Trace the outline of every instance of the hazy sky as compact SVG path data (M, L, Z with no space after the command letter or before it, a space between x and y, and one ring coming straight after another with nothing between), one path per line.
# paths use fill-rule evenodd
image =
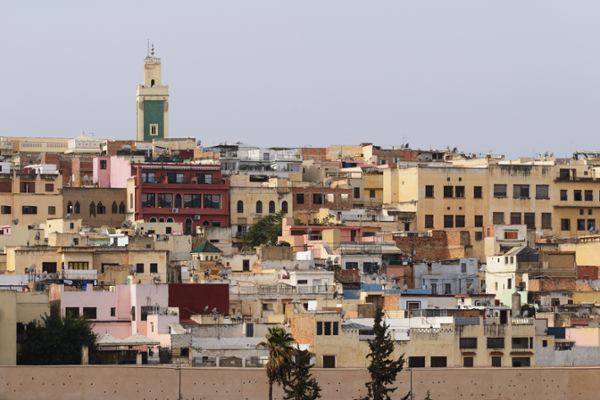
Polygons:
M141 83L148 38L156 47L156 56L162 58L163 84L170 85L170 137L194 136L205 145L241 141L264 147L372 143L387 147L408 141L412 148L444 148L448 145L467 152L505 154L511 158L549 151L567 157L576 149L600 149L597 137L600 123L600 1L529 1L302 1L119 1L86 2L4 1L0 18L0 69L3 81L0 100L1 136L75 137L83 132L94 132L97 138L135 138L135 89Z

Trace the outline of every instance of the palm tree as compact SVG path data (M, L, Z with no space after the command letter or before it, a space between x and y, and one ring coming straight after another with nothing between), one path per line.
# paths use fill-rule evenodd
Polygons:
M268 328L268 333L266 336L266 342L259 343L256 347L266 347L269 351L269 358L266 367L267 376L269 381L269 400L272 400L273 383L276 383L280 386L290 376L292 364L292 357L295 353L295 349L292 345L294 341L293 337L283 329L279 327Z

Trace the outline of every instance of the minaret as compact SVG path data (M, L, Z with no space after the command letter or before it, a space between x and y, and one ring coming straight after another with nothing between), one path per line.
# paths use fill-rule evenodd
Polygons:
M136 139L142 141L150 141L153 139L169 138L168 131L168 86L163 86L161 82L161 59L154 57L154 44L151 51L144 60L144 65L143 84L137 87L137 132Z

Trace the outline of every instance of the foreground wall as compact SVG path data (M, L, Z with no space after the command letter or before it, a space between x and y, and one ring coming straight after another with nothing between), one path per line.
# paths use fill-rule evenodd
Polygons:
M16 367L0 367L0 396L1 400L26 399L69 400L80 399L91 400L108 398L134 400L152 399L177 400L179 372L174 368L126 366L82 366L52 367L20 366ZM460 368L428 369L414 369L412 378L415 398L421 400L430 389L432 399L457 399L461 398L550 400L555 399L590 399L596 396L596 384L600 376L600 368L596 367L576 368L489 368L467 369ZM206 368L182 368L182 399L209 400L265 400L268 396L268 386L263 369ZM369 375L364 369L314 369L313 372L323 390L321 395L325 399L352 399L366 394L364 384ZM410 390L410 372L404 371L397 380L398 389L392 399L399 399ZM275 387L273 400L282 400L282 390Z

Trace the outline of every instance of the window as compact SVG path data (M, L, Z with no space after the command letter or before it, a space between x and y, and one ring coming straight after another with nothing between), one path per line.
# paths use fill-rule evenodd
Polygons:
M431 293L434 295L438 294L437 293L437 283L432 283L430 284L431 288Z
M213 174L203 173L198 173L197 175L196 173L197 183L200 184L212 184L213 182Z
M425 197L428 198L434 198L434 186L432 185L428 185L426 186L425 187Z
M473 367L474 365L474 358L472 357L464 357L463 360L463 367Z
M574 190L574 201L582 201L582 191L580 190Z
M521 213L511 213L511 225L520 225L521 223Z
M475 232L475 240L483 240L483 232Z
M48 214L51 215L55 215L56 213L55 206L48 206Z
M20 193L35 193L35 182L21 182L20 185Z
M217 194L204 194L203 201L204 205L203 203L204 208L215 209L220 209L221 207L221 195Z
M68 265L69 269L80 270L87 270L89 269L88 262L68 262Z
M561 190L560 193L560 200L563 201L567 201L568 199L568 197L567 190Z
M409 368L424 368L425 366L425 357L409 357Z
M152 172L142 172L141 177L142 175L142 183L156 183L157 181L156 177L156 173Z
M463 186L456 186L455 189L455 197L460 198L464 198L465 196L465 187Z
M592 209L588 209L588 215L592 215Z
M474 198L481 199L482 197L482 187L480 186L474 186Z
M447 358L445 357L436 357L432 356L431 359L431 367L434 368L439 368L446 367L447 365Z
M97 319L96 308L97 307L84 307L83 310L83 315L88 319L93 319L91 320Z
M117 214L118 212L118 207L116 202L114 201L111 207L112 214Z
M179 184L181 183L185 183L185 175L182 173L167 173L167 182L172 184L173 183Z
M153 193L142 193L142 207L155 207L156 203L156 199L155 201L156 195Z
M54 184L45 184L45 191L48 192L53 192L54 190Z
M324 335L330 336L331 334L331 322L324 322Z
M487 348L498 349L503 349L504 347L504 337L488 337L487 340Z
M115 307L111 307L110 315L111 317L115 317L116 315L116 309Z
M102 202L99 202L97 208L97 213L100 214L104 214L106 213L106 209Z
M173 194L169 193L159 193L158 196L158 207L161 208L172 208L173 206Z
M477 349L477 338L460 338L460 349Z
M475 216L474 225L476 227L483 227L483 216L481 215L477 215Z
M525 337L513 337L512 340L512 348L515 349L528 349L529 347L529 338Z
M184 194L184 207L187 208L201 208L202 206L202 195L198 194ZM242 204L242 209L243 207L243 202Z
M585 219L577 219L577 230L580 231L585 231L586 229L586 223Z
M497 357L492 357L492 367L501 367L502 365L502 357L499 357L495 356Z
M323 195L321 194L313 194L313 204L323 204Z
M76 203L73 210L74 212L74 214L80 214L81 212L81 207L79 202L76 202Z
M65 310L65 315L67 315L71 314L72 317L78 317L79 315L79 307L66 307Z
M451 215L445 215L444 218L444 228L453 228L453 221L454 217Z
M535 213L524 213L524 222L527 227L527 229L535 229Z
M299 280L298 279L297 284L308 284L308 280Z
M296 203L299 204L304 204L304 195L303 193L299 193L297 194L296 195Z
M354 190L354 197L355 199L359 199L361 197L360 188L361 187L355 187Z
M119 214L124 214L126 213L125 204L122 202L120 202L119 207Z
M248 259L246 259L242 261L243 267L243 271L245 272L249 272L250 270L250 260Z
M270 201L269 204L269 212L270 214L274 214L275 212L275 203L274 201Z
M106 170L107 168L107 160L100 160L100 169L102 170Z
M376 191L374 190L369 190L369 197L371 198L375 198L376 196Z
M345 265L345 269L348 270L358 270L358 262L346 262Z
M444 294L448 295L452 294L451 288L451 284L445 284L445 289Z
M512 280L513 279L509 278L507 280L507 289L510 290L512 289ZM512 262L512 258L511 256L511 260Z
M570 229L570 220L568 219L561 219L561 230L564 231L569 231Z
M131 311L132 321L136 321L136 307L134 306L132 306Z
M549 198L549 186L547 185L536 185L536 198L541 199L545 199Z
M502 212L494 212L493 215L493 224L496 225L500 225L504 224L504 213Z
M507 185L505 184L495 184L494 187L494 197L498 197L499 198L503 197L507 197Z
M530 358L528 357L513 357L512 360L512 367L529 367L530 365Z
M156 263L151 263L150 266L150 273L158 273L158 264Z
M547 347L548 346L548 342L547 340L543 340L542 343L543 347Z
M1 208L0 210L1 214L11 214L11 206L1 206Z
M22 209L22 214L28 214L32 215L37 214L37 207L35 206L23 206Z
M261 214L263 212L262 201L257 201L256 204L256 212L257 214Z
M432 215L425 215L425 228L429 228L433 229L434 227L434 216Z
M0 182L0 192L7 193L13 192L12 191L12 183L10 182Z
M333 330L333 335L339 335L339 323L337 322L333 322L333 326L332 324Z
M452 198L453 196L453 186L444 186L444 198Z
M516 198L529 198L529 185L513 185L513 197Z
M584 215L584 209L580 209L579 211L579 215Z
M323 335L323 322L320 322L320 321L316 323L317 335Z
M136 273L141 274L145 273L144 272L144 265L143 263L140 263L136 264Z
M593 191L591 190L585 190L584 194L585 198L585 201L593 201Z
M57 271L57 263L55 262L43 262L42 265L42 270L43 272L52 273L56 273Z
M244 204L242 200L238 200L237 205L237 213L243 213L244 211Z
M542 213L542 229L552 229L552 214L550 213Z
M596 226L595 219L588 219L587 222L587 230L591 232L592 231L594 231Z
M150 124L149 127L150 135L155 136L159 135L158 134L158 124Z
M288 203L287 201L283 201L282 204L282 211L287 214L288 212Z
M335 195L333 193L330 193L326 194L326 202L329 203L334 203L335 201Z
M504 239L507 240L518 240L518 231L505 231L504 234Z
M465 216L463 215L458 215L456 216L455 217L455 227L460 228L465 227Z
M461 273L467 273L467 264L465 263L461 263Z
M323 368L335 368L336 366L336 356L332 355L323 355Z

